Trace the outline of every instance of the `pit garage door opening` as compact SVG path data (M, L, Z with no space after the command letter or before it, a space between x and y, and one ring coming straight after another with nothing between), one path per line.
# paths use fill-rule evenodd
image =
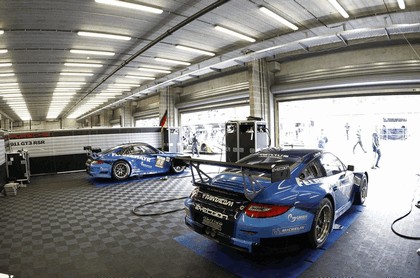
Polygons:
M419 143L420 130L417 124L420 119L420 96L400 95L396 96L370 96L305 100L282 102L278 102L279 120L279 146L288 147L323 148L336 154L345 159L347 163L351 163L370 168L373 161L372 134L376 131L379 136L382 155L381 160L382 166L397 164L396 162L406 161L410 157L414 157L418 154L420 149ZM413 163L404 163L406 168L409 164L413 171L420 172ZM362 145L356 144L358 140L358 134L360 134Z
M212 109L203 111L187 112L182 112L180 121L182 129L182 140L184 152L191 152L192 140L194 134L196 135L200 153L207 154L219 154L224 157L225 153L225 123L230 120L245 120L249 113L249 105L241 106L217 109Z

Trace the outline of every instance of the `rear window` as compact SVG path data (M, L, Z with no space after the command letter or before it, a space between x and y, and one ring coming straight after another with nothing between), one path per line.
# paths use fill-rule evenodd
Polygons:
M242 163L252 165L264 165L268 164L269 165L273 164L282 165L287 165L290 169L291 170L298 166L301 160L300 157L293 157L288 155L276 153L255 153L257 154L252 154L238 161L238 163Z

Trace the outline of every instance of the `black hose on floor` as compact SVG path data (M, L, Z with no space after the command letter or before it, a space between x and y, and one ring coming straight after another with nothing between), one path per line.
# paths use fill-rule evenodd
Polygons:
M133 208L132 213L137 216L154 216L167 214L179 211L184 210L184 208L182 208L166 211L155 213L139 213L135 211L143 207L154 204L163 203L172 201L185 199L189 197L188 196L184 196L184 197L175 198L164 200L157 201L145 203L140 205Z

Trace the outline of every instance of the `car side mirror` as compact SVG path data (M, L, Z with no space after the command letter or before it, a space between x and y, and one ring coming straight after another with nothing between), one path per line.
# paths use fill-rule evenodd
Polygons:
M354 171L354 166L352 165L348 165L347 168L348 171Z

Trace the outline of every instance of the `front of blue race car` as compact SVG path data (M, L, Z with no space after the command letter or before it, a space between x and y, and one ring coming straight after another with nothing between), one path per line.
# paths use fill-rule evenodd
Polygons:
M89 154L89 158L86 162L86 170L89 175L96 178L112 178L118 180L124 180L130 177L137 176L172 172L175 173L182 173L186 167L173 164L173 158L180 155L179 153L171 153L163 152L145 143L131 143L117 146L109 149L103 152Z
M318 248L323 245L332 229L335 219L350 207L356 196L361 195L358 175L347 169L343 171L344 175L337 183L341 182L342 188L331 187L331 182L335 175L322 177L323 171L319 162L324 153L317 150L295 150L287 151L271 148L249 156L234 164L228 163L215 163L219 166L228 168L221 173L213 177L208 176L199 169L201 162L197 160L189 162L192 169L199 173L193 181L196 187L185 202L186 210L185 222L192 229L216 241L247 252L277 248L288 244L288 240L299 235L304 235L311 247ZM308 167L318 166L319 176L309 176ZM346 193L350 196L346 202L341 195ZM367 193L367 182L365 183L366 190L362 190L365 198Z

